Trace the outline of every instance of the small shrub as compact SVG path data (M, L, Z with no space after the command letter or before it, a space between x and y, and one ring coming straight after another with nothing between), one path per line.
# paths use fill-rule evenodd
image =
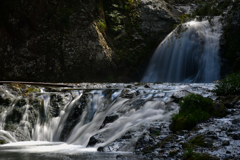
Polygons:
M173 131L174 132L181 130L190 130L194 127L195 127L197 123L203 121L207 120L210 116L210 114L209 114L213 109L213 102L211 99L205 98L200 95L194 94L189 94L188 96L184 97L182 101L178 104L180 105L180 109L179 114L176 114L172 117L173 121L171 127L171 128Z
M233 74L232 74L228 76L224 79L220 80L216 86L215 90L213 91L215 92L217 96L221 96L234 95L239 95L240 93L240 73L235 73Z

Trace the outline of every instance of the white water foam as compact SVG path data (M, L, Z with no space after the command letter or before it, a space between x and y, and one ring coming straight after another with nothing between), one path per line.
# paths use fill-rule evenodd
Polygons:
M222 23L218 22L219 16L213 19L211 25L208 20L206 20L200 22L195 20L182 25L183 30L179 34L177 28L165 38L163 42L159 45L152 58L149 65L147 70L141 82L174 82L195 83L193 82L209 83L219 79L220 77L220 69L219 46L219 40L221 33L221 24Z

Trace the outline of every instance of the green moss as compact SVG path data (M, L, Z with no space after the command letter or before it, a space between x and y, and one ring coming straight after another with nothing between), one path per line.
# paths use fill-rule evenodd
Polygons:
M211 99L205 98L200 95L192 94L187 95L189 96L184 97L182 101L180 101L179 106L180 104L180 109L179 114L177 114L173 115L172 120L173 120L171 126L172 131L175 132L181 130L191 130L198 122L206 120L210 117L210 112L213 108L213 102Z
M157 145L151 145L153 146L143 148L142 152L145 153L152 153L155 149L160 147L161 148L165 147L164 146L167 142L171 142L172 144L174 137L173 133L172 135L170 135L165 138L161 141L156 144Z
M105 32L103 31L107 28L106 23L104 20L104 19L100 20L96 20L98 21L96 22L99 30L101 31L99 32Z
M227 111L224 104L222 103L216 103L214 104L214 108L210 113L210 115L213 117L222 117L226 116L227 112Z
M26 89L24 94L26 95L30 93L36 93L41 91L37 88L31 87L30 86L27 90Z
M209 154L203 153L199 153L193 152L193 151L192 149L188 149L188 151L184 153L184 155L183 160L219 160L219 158L217 157L215 157Z
M189 141L190 144L195 145L202 147L212 147L212 143L208 144L210 143L205 143L205 140L203 136L201 135L199 135L195 137Z

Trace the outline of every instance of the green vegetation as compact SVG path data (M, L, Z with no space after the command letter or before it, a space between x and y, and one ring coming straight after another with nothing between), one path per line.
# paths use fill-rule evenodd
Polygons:
M30 93L36 93L41 91L37 88L31 87L30 87L26 89L24 93L26 95Z
M123 66L130 66L129 70L125 70L118 69L125 74L131 70L136 70L137 67L145 61L145 57L150 55L146 53L152 53L148 51L151 50L155 47L155 42L149 42L143 47L139 47L139 44L142 44L141 40L137 40L133 41L133 35L138 35L144 38L144 36L137 23L137 16L138 14L137 9L139 0L98 0L96 7L97 13L98 11L98 16L96 20L98 27L105 37L108 37L108 41L114 50L116 54L114 61L116 65L120 68Z
M195 94L191 94L185 97L184 97L182 101L180 101L179 106L180 104L180 109L179 114L175 114L172 118L173 122L172 123L172 127L171 127L174 133L175 132L181 130L190 130L199 122L207 120L210 116L210 111L213 110L214 106L213 107L213 102L211 99L205 98L200 95Z
M5 140L0 140L0 145L5 144L6 144Z
M185 145L185 149L186 148L189 148L190 145L192 147L197 146L201 147L210 148L212 147L212 142L208 142L203 138L205 137L201 135L197 135L197 136L189 140L188 144L189 145ZM187 146L189 146L187 147L186 146Z
M189 148L187 152L184 153L184 155L183 160L218 160L220 159L209 154L203 153L199 153L193 152L193 149Z
M165 147L163 146L167 143L173 143L174 139L174 136L176 135L171 134L173 135L170 135L165 138L159 142L155 145L153 145L143 148L142 151L144 153L152 153L155 149L160 147L163 148ZM172 154L174 154L173 152Z
M104 30L105 30L107 26L106 25L106 21L105 23L104 19L100 20L101 19L97 20L97 24L98 28L100 31L100 32L104 32Z
M224 104L222 103L213 103L213 100L209 99L210 98L205 98L200 95L194 94L190 94L186 96L179 102L180 109L179 113L172 116L172 120L171 129L174 132L182 130L189 130L193 129L196 125L197 123L208 120L211 117L222 117L226 115L226 109Z
M223 79L218 82L214 91L215 92L217 96L221 96L234 95L239 95L240 93L240 73L238 73L240 72L236 73L226 76L227 77Z

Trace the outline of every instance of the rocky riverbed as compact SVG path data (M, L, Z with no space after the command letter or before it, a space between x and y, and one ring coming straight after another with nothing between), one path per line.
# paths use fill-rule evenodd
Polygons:
M1 85L0 125L1 129L0 136L0 140L1 144L8 143L17 144L21 141L39 140L56 141L61 141L76 144L86 144L82 147L93 148L99 152L108 153L114 153L117 159L186 159L193 157L199 157L202 159L239 159L240 139L240 128L239 124L240 118L240 102L238 96L230 96L220 97L214 95L212 91L216 84L172 84L168 83L160 84L146 83L114 84L82 83L80 84L64 84L66 87L52 86L40 86L17 84ZM219 118L211 118L198 124L193 130L181 130L173 134L171 126L171 115L177 113L179 108L178 102L185 96L191 93L200 94L204 97L211 98L215 104L224 105L226 109L226 116ZM85 131L80 134L80 130L75 127L80 125L80 122L85 124ZM87 107L90 107L88 113L84 122L82 118L85 112ZM84 137L83 135L89 135L84 138L73 138L76 136L73 131ZM33 150L24 149L24 152L35 153ZM126 155L125 152L131 152L137 156ZM0 146L5 150L8 149L4 146ZM16 151L22 152L20 147ZM95 105L98 109L94 111ZM108 111L107 106L111 107ZM88 137L89 141L84 140ZM90 115L94 116L89 119ZM114 108L118 110L113 111Z

